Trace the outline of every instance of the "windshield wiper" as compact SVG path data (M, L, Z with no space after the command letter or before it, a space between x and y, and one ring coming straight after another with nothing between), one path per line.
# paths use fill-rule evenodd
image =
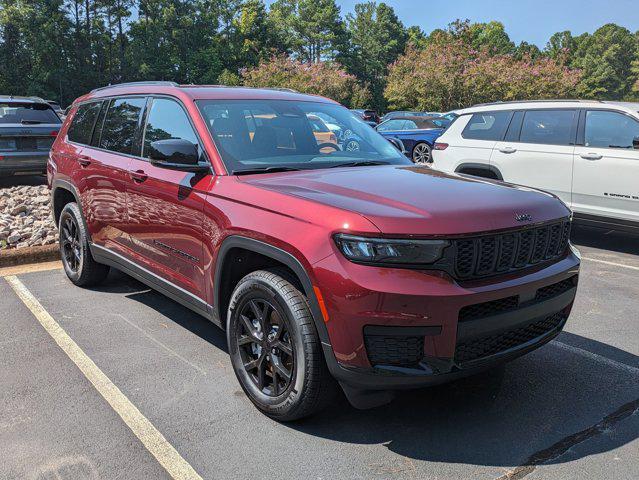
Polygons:
M359 161L347 162L339 164L334 165L328 168L349 167L369 166L384 165L388 165L390 162L382 161L376 161L366 160L364 161Z
M270 167L264 167L247 169L233 170L232 173L234 175L245 175L249 174L270 173L282 172L291 171L298 171L303 170L295 167L279 166L272 166Z
M21 120L21 124L27 125L28 124L40 124L44 122L33 120Z

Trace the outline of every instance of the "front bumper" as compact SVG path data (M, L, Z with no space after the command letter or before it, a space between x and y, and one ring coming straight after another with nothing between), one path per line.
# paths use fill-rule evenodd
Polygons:
M327 362L332 373L341 383L361 390L385 390L417 387L442 383L475 373L520 356L548 342L560 332L568 317L575 297L579 268L579 257L571 250L564 258L554 264L525 273L459 284L443 273L384 268L356 265L336 255L323 260L314 266L328 314L326 326L330 344L324 344ZM407 366L395 361L393 355L385 357L372 349L376 341L382 337L389 340L387 351L404 355L418 342L419 359ZM479 311L476 318L463 312ZM554 285L564 285L561 291L553 291ZM503 306L505 299L512 302ZM551 292L543 297L541 292ZM384 364L386 357L392 360Z

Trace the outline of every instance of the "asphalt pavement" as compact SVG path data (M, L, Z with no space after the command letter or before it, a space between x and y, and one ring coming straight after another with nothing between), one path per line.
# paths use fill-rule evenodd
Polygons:
M343 398L316 417L292 424L279 424L260 414L243 394L230 366L223 332L209 322L121 273L112 272L104 285L91 289L75 288L58 268L43 271L5 272L12 275L0 279L0 426L0 479L114 479L201 478L212 479L473 479L524 478L537 479L637 479L639 473L639 237L577 228L573 239L584 255L577 300L565 332L546 346L495 371L434 388L404 392L390 405L367 411L354 410ZM170 465L176 458L191 468L196 477ZM35 303L26 302L17 295L16 279Z

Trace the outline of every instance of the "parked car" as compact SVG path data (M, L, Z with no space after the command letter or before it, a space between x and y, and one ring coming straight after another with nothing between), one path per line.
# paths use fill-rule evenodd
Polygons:
M381 117L381 123L391 119L407 117L425 117L438 116L432 112L408 111L393 111L387 113Z
M364 121L368 123L372 126L379 124L381 120L377 112L373 110L353 109L351 111L360 116Z
M45 172L48 153L61 126L62 122L48 103L38 97L0 96L0 176L8 176L18 173L36 173L40 174Z
M639 103L583 101L532 101L482 105L459 111L459 117L436 142L433 167L443 171L465 173L540 188L558 196L574 211L575 219L583 223L622 230L639 231Z
M54 217L60 229L60 252L65 273L74 285L89 286L104 280L111 266L120 269L224 328L233 369L244 392L260 411L281 421L297 419L319 411L340 387L355 406L365 408L389 402L395 390L441 383L493 367L539 347L554 338L565 325L575 296L579 269L578 252L569 244L570 210L555 197L530 189L450 175L415 165L385 139L337 103L317 96L263 89L181 86L167 82L147 82L101 88L76 100L51 153L48 171ZM320 114L348 128L361 139L359 152L321 152L309 121ZM265 126L250 121L247 115L273 115Z
M429 164L431 161L431 152L436 139L441 135L449 123L447 120L433 117L401 117L394 119L388 120L378 125L376 129L379 133L388 138L394 138L398 139L403 143L406 155L413 160L414 163L423 164Z

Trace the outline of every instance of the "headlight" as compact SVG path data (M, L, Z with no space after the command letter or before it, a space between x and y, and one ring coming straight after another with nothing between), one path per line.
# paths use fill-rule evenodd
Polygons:
M441 258L444 250L450 243L445 240L408 240L380 239L354 236L345 234L336 234L335 239L336 243L344 256L353 262L387 264L425 265L434 263Z

